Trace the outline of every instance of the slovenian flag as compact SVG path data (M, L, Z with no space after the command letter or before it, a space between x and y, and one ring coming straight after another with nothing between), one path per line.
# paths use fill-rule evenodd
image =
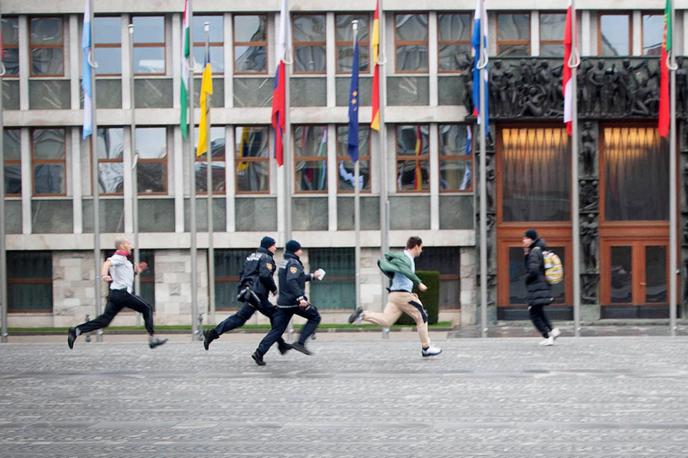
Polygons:
M571 58L573 38L572 37L572 27L574 19L574 13L572 3L573 2L569 1L565 23L564 40L564 51L562 85L564 104L564 121L568 135L572 136L573 106L573 88L572 71L569 64Z
M480 60L480 41L482 37L487 53L488 39L488 19L484 4L484 0L476 0L476 6L474 20L472 39L472 43L474 59L473 72L473 91L472 95L473 111L473 116L479 119L480 101L480 70L478 67ZM485 132L489 131L488 74L487 69L485 69L484 84L485 110Z
M282 0L280 16L280 24L278 34L278 39L276 45L276 58L277 66L273 91L272 112L271 120L275 135L275 151L274 153L278 166L283 166L283 138L286 125L286 62L287 45L290 38L290 30L287 5L287 0Z
M93 133L92 93L92 73L91 60L89 58L92 44L91 29L91 15L90 0L85 0L83 28L82 33L82 52L83 56L82 73L82 89L84 94L83 123L83 129L82 138L85 139Z

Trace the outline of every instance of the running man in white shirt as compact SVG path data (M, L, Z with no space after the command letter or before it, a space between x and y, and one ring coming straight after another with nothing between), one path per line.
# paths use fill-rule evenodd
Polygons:
M128 258L132 248L130 241L123 237L118 237L115 242L116 253L106 260L101 269L101 277L105 282L110 282L108 302L103 314L92 320L75 327L69 328L68 333L68 345L71 350L77 338L80 334L107 327L118 313L124 308L128 307L142 314L144 319L145 327L149 335L149 347L152 349L165 343L168 339L160 339L154 335L153 316L152 307L140 297L133 294L134 273L134 267ZM144 262L140 262L136 267L136 273L140 273L146 270L148 265Z

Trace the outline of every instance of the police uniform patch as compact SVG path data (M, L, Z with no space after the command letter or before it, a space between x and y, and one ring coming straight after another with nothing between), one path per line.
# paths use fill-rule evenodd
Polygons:
M292 266L291 268L290 266L290 272L294 274L297 273L298 270L296 266Z
M273 265L270 263L266 263L266 267L270 270L272 271L273 269Z

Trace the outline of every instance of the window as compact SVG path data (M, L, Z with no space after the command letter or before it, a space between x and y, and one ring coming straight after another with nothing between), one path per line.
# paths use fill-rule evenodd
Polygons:
M5 190L6 196L19 196L21 193L21 143L20 138L21 136L20 129L10 129L6 128L3 130L4 170Z
M428 14L395 14L395 42L396 72L400 73L423 72L428 72Z
M239 274L247 257L254 252L254 250L240 249L220 249L214 251L215 273L215 301L217 310L226 310L236 308L237 301L236 299L240 278Z
M267 52L268 48L267 19L266 15L236 15L233 17L234 23L234 53L235 65L234 72L238 74L246 73L267 74Z
M472 191L472 187L473 177L472 178L473 163L471 127L467 125L461 125L455 124L451 125L439 125L439 154L440 192Z
M121 17L95 17L93 27L93 38L95 53L95 58L98 66L95 70L98 75L121 75L122 52L121 46L122 21Z
M38 128L32 130L32 153L33 183L34 195L65 195L66 191L65 184L65 130L61 128Z
M498 13L497 18L497 57L513 57L530 56L531 52L530 45L530 13Z
M336 45L337 67L337 73L350 74L352 70L353 52L353 31L352 24L354 20L358 20L359 61L359 73L369 72L370 48L369 36L370 32L370 15L365 13L358 14L337 14L335 19L336 25Z
M295 188L297 192L327 192L327 169L328 131L326 125L305 125L303 126L295 126L294 131L295 169Z
M501 169L497 174L502 180L502 218L504 222L566 221L570 220L570 154L569 139L564 128L505 128L500 131L498 138L498 160L502 160Z
M137 167L137 180L138 192L141 194L152 193L167 193L167 132L165 127L149 127L141 128L137 127L135 136L136 152L139 157Z
M669 186L669 157L666 142L661 142L655 127L606 127L603 133L603 146L604 198L604 218L608 221L650 220L661 221L669 219Z
M235 128L235 159L236 193L269 193L270 164L269 131L268 126L241 126Z
M355 174L354 166L350 159L348 152L348 125L337 126L337 159L338 193L354 193ZM370 128L367 126L359 125L359 178L360 184L359 188L361 192L370 192Z
M8 313L52 312L53 305L52 284L52 256L50 252L21 251L19 252L7 252L7 273Z
M145 250L141 249L139 253L140 262L146 262L149 268L140 274L140 291L136 292L148 303L152 306L153 310L155 310L155 258L153 250Z
M206 55L205 51L206 39L208 40L210 58L213 74L224 74L224 25L223 16L198 16L194 15L192 19L192 37L194 41L193 53L194 63L194 72L198 73L202 73L205 63ZM208 23L209 30L207 35L204 29L206 23Z
M225 194L225 167L225 127L210 127L210 133L211 167L213 194ZM207 193L207 152L200 156L196 156L195 171L195 184L197 193ZM198 133L198 126L194 131L194 144L197 145Z
M30 42L31 64L31 76L64 76L64 48L63 21L61 17L34 17L30 19Z
M439 305L441 309L456 309L460 308L460 251L459 247L424 247L421 256L415 259L416 271L438 271L440 274L440 284Z
M430 188L429 142L428 129L428 125L398 125L396 128L396 138L397 190L401 192L427 192Z
M617 56L629 56L631 52L631 19L630 14L618 14L620 13L610 14L600 13L598 27L598 55L614 57Z
M663 38L664 28L664 15L658 14L644 13L642 17L642 55L647 56L660 56Z
M326 72L326 24L325 15L317 15L313 14L305 15L293 15L293 37L294 59L294 73L323 74Z
M438 15L439 38L438 36L439 66L439 72L455 72L463 69L461 59L470 57L472 46L471 38L472 32L472 18L469 14L449 13L442 13Z
M164 16L133 16L134 32L133 36L134 70L135 74L153 74L164 75L166 71L165 50L165 20Z
M542 13L539 15L540 27L540 56L545 57L563 57L564 53L563 40L565 29L566 14L558 13Z
M123 162L124 140L124 129L121 127L98 127L97 132L98 172L99 191L104 194L122 195L124 185L123 181L124 169Z
M355 269L355 248L310 248L308 252L310 270L313 271L318 268L322 268L327 271L326 277L321 281L312 282L310 289L310 301L320 309L354 309L356 304Z
M2 61L6 69L5 78L12 77L17 77L19 74L19 57L18 40L19 30L17 17L3 16L0 24L2 36L0 41L4 50L4 54L2 57Z

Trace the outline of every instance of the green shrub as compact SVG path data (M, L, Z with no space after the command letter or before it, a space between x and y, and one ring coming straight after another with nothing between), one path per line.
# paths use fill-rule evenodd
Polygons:
M429 324L435 324L438 322L439 306L440 280L440 272L436 271L416 271L417 274L428 288L426 292L421 293L417 289L413 291L418 293L420 301L421 301L429 316L428 321ZM406 325L416 325L412 318L405 314L402 314L402 317L398 320L397 324Z

